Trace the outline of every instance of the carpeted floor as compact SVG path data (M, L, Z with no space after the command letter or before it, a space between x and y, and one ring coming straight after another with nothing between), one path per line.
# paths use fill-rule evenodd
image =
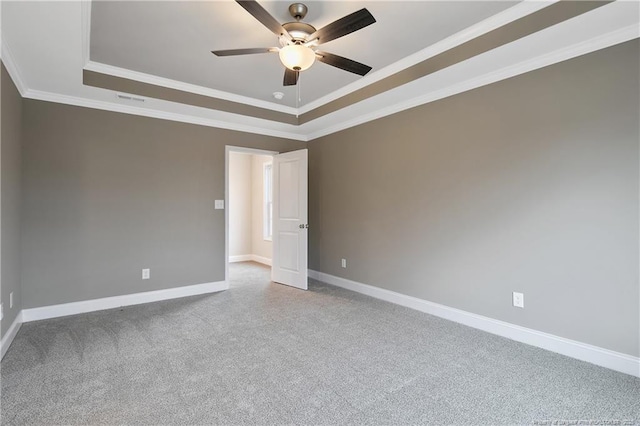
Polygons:
M549 424L553 421L589 421L593 423L555 423L560 424L616 424L595 422L620 421L620 425L640 422L640 379L615 372L328 285L312 282L307 292L269 282L269 269L254 263L232 264L232 288L226 292L24 324L1 364L1 420L3 425L44 424L516 424Z

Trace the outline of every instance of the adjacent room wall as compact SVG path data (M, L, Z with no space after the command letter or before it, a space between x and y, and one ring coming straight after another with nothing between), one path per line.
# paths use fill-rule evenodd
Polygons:
M230 204L229 217L230 236L229 249L231 261L245 261L249 259L270 264L272 256L271 241L264 240L263 233L264 173L263 168L265 163L269 163L273 160L271 156L237 152L230 152L229 161L229 200Z
M303 147L300 142L271 137L32 100L23 100L23 160L24 168L22 279L24 308L29 308L225 280L225 227L224 210L214 210L214 199L224 199L225 165L225 145L241 146L283 152ZM141 268L151 268L151 280L141 280Z
M229 251L229 256L244 256L252 254L252 231L251 227L252 221L252 155L238 152L229 152Z
M635 40L336 133L310 142L310 268L315 270L635 356L639 356L639 113L639 43ZM525 309L511 307L512 291L524 292ZM340 258L347 258L347 270L340 267Z
M252 254L268 260L272 260L272 242L264 239L263 231L264 221L264 163L272 163L272 157L263 155L252 155L252 198L253 202L252 209Z
M22 157L21 153L22 145L22 99L11 78L2 64L0 79L1 87L0 91L1 99L0 111L1 143L0 155L1 159L1 250L1 296L4 312L4 317L1 324L0 337L4 337L9 328L22 308L20 261L21 196L22 192L21 176L22 172ZM10 308L10 293L13 293L14 305Z

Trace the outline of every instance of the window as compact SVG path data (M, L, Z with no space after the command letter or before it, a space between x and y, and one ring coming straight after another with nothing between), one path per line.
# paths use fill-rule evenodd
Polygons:
M273 178L272 171L272 163L265 163L264 166L263 181L264 185L263 194L264 205L263 210L263 236L264 240L272 241L272 232L273 228L272 224L273 220L273 199L272 182Z

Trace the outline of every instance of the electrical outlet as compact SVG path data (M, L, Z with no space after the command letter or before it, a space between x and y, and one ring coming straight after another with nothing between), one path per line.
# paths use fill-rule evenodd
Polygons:
M341 258L341 264L342 268L346 268L347 266L346 261L347 260L343 258L342 260Z
M215 203L215 209L224 209L224 200L215 200L214 205Z
M9 299L10 297L10 308L13 308L13 292L10 292Z
M150 279L150 269L142 269L142 278L143 280L148 279Z
M524 308L524 297L523 293L515 292L513 292L513 306L515 307Z

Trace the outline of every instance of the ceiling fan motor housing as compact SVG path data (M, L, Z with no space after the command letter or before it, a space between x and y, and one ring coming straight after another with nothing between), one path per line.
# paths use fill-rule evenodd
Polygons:
M282 25L292 37L294 43L298 44L305 43L308 37L316 31L315 27L309 24L299 21L294 22L289 22ZM281 38L280 42L282 46L288 44L287 41Z

